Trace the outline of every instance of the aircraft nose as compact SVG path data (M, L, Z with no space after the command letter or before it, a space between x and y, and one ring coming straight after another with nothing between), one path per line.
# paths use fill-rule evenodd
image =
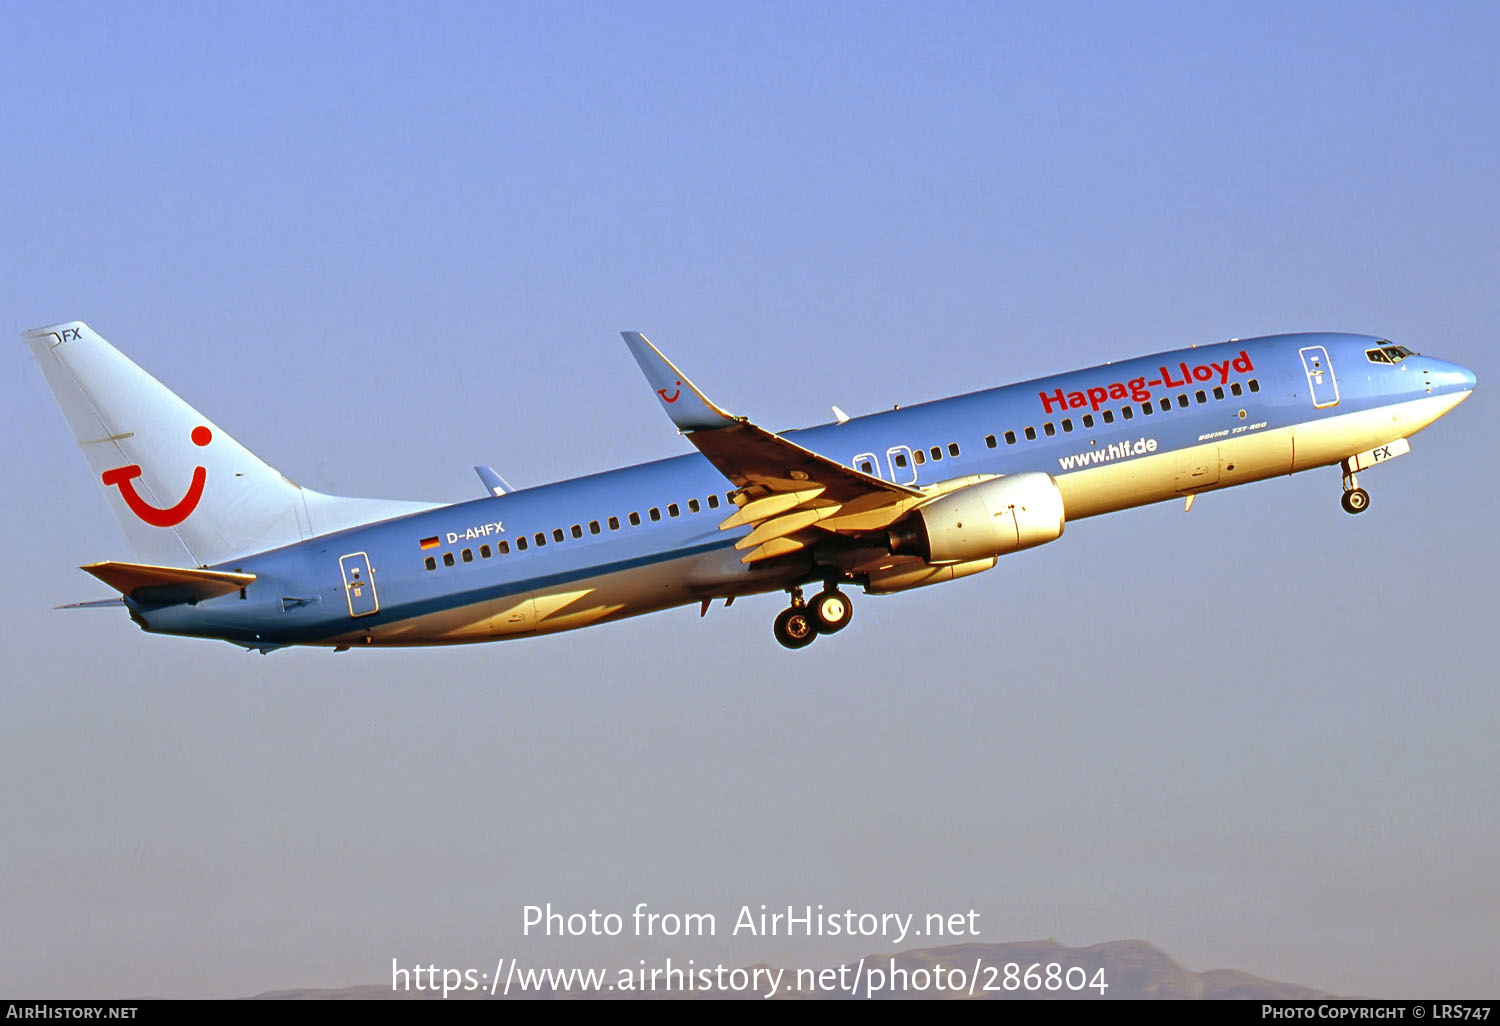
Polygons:
M1438 375L1448 386L1457 390L1470 391L1476 386L1476 374L1468 368L1454 363L1444 363Z

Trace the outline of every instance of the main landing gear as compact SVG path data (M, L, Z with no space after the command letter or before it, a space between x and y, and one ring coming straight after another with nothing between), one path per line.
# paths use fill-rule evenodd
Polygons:
M1370 506L1370 497L1367 491L1358 486L1356 475L1346 470L1343 477L1343 494L1341 500L1342 507L1348 514L1358 514L1364 512Z
M790 589L791 604L775 618L773 632L778 642L788 649L800 649L812 643L819 634L833 634L844 628L852 620L853 606L849 598L831 582L808 603L804 601L801 587Z

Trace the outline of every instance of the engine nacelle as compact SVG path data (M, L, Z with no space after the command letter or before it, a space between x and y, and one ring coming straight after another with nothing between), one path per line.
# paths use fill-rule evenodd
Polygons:
M953 580L991 569L997 563L997 557L991 556L986 558L962 563L933 566L925 564L869 572L865 589L868 594L888 594Z
M1026 472L987 481L944 494L916 508L911 514L891 527L889 534L891 553L916 555L933 564L965 563L1003 555L1055 540L1063 533L1065 517L1061 493L1050 473Z

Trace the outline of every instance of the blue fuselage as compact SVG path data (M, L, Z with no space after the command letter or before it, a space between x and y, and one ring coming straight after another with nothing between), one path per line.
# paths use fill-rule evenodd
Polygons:
M695 453L448 506L332 534L214 566L257 575L245 591L196 603L153 608L129 601L134 617L150 631L221 638L263 649L285 644L425 644L485 640L573 627L695 601L782 589L830 575L813 550L747 567L733 548L746 529L721 531L717 525L734 510L731 484L702 456ZM1367 335L1280 335L1172 351L785 433L785 437L832 460L892 482L921 488L957 478L1043 471L1057 478L1069 520L1331 463L1421 429L1473 389L1474 377L1461 367L1419 355L1383 363L1367 354L1387 344ZM1214 463L1208 476L1193 479L1196 465Z

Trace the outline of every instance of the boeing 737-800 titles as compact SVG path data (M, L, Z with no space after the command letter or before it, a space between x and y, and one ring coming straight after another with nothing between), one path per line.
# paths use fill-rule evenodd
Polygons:
M123 596L79 606L123 606L148 632L220 639L263 652L295 644L335 647L468 643L562 631L676 606L783 590L791 599L773 625L779 643L797 649L850 623L849 584L883 595L990 570L1001 556L1059 539L1067 522L1147 504L1320 467L1341 467L1344 509L1359 514L1371 501L1356 476L1374 464L1409 452L1408 438L1463 402L1476 384L1473 372L1376 337L1348 334L1291 334L1192 347L859 417L777 434L719 408L639 333L623 336L666 414L699 452L516 491L487 467L478 467L485 497L450 505L330 496L291 483L79 321L31 331L25 336L138 560L83 566Z

